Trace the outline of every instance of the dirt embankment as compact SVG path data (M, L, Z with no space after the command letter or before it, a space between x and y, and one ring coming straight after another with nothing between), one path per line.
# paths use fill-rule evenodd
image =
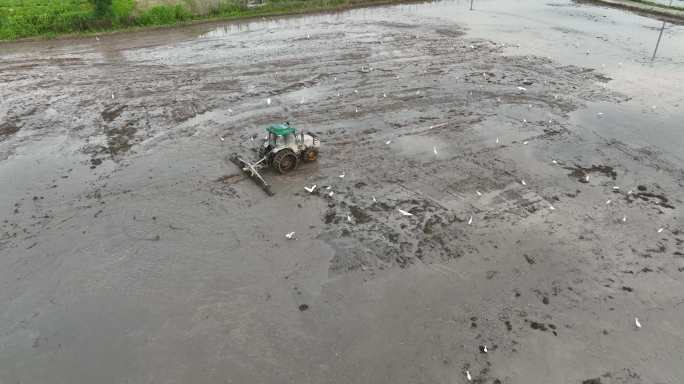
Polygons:
M678 24L684 24L684 8L669 7L635 1L625 0L575 0L580 3L593 3L629 10L645 16L653 16L663 20Z

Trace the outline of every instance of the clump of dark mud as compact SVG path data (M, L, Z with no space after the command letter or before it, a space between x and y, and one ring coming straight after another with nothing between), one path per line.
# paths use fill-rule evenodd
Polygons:
M20 128L14 124L10 122L5 122L1 124L0 125L0 141L4 140L5 139L9 136L13 134L14 134L20 130Z
M359 224L364 224L370 222L373 218L368 214L363 209L359 207L354 205L349 207L351 214L354 219L355 222Z
M572 178L577 178L578 181L582 183L588 183L589 181L586 177L594 173L597 173L610 178L615 181L617 177L617 173L612 166L598 165L593 165L587 168L576 165L573 167L563 167L571 172L568 176Z
M671 203L669 198L661 191L659 189L657 185L652 188L656 189L650 192L645 185L637 185L637 192L625 194L624 198L628 203L632 203L636 201L641 201L654 204L658 206L670 209L675 209L675 206Z
M567 131L566 129L560 129L544 128L542 137L545 139L551 139L557 136L559 136Z
M129 122L122 126L105 128L105 133L107 136L107 147L110 155L115 156L123 154L129 151L136 142L135 135L138 129L134 124Z
M651 193L647 192L639 192L631 195L632 196L646 202L655 202L656 204L666 208L673 209L676 207L669 203L669 199L662 194ZM628 196L628 201L632 201L631 200Z
M126 106L124 105L116 105L109 108L108 108L101 112L101 115L104 120L108 122L111 122L121 115Z
M448 230L450 222L442 216L435 215L427 219L423 227L424 236L419 242L414 256L422 261L426 259L433 260L447 261L462 256L461 248L455 243L459 240L457 233L450 233Z
M642 384L643 382L640 375L629 368L624 369L605 373L599 377L594 378L586 379L581 382L583 384Z
M556 327L554 324L548 323L550 324L546 324L539 322L530 320L529 322L530 326L532 329L541 331L545 332L550 331L556 336L557 336Z
M324 215L324 222L325 224L329 224L333 223L336 219L336 210L333 208L331 208L326 211Z

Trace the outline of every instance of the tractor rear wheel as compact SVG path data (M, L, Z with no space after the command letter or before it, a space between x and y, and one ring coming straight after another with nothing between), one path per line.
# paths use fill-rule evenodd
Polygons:
M287 149L283 149L276 154L273 159L272 164L273 168L280 173L284 174L296 168L298 160L293 151Z
M304 162L312 162L316 160L318 156L318 152L316 149L312 148L307 148L303 153L302 157Z

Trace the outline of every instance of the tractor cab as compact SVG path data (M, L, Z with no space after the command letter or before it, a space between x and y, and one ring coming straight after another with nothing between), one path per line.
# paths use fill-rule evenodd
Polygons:
M277 152L282 149L288 148L297 153L302 150L305 143L305 136L303 132L297 135L295 128L290 126L289 122L271 125L266 129L267 135L261 149L263 156L271 152Z
M287 146L295 141L296 131L293 127L290 126L288 122L280 124L275 124L268 127L267 130L268 136L266 141L267 145L268 145L274 148L278 147Z

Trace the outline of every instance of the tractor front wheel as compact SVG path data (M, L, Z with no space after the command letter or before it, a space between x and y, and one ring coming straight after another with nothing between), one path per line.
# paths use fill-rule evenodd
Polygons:
M290 150L284 149L277 153L274 157L272 163L273 168L280 173L284 174L296 168L298 160L294 153Z
M310 148L306 150L305 150L302 157L305 162L312 162L316 160L318 156L318 152L316 149Z

